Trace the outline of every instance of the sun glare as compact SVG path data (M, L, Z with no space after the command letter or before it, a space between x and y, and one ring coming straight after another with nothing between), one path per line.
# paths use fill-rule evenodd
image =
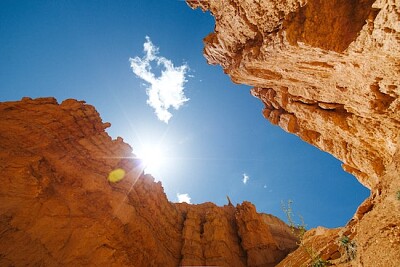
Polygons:
M142 163L146 172L147 173L154 174L161 168L165 161L165 158L163 150L160 146L152 145L148 145L150 146L145 146L142 148L141 153L138 153L138 157L142 160Z

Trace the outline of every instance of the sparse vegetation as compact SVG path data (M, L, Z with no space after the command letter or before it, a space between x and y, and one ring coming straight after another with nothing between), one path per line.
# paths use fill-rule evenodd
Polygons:
M400 202L400 190L398 191L397 192L396 195L397 193L397 198Z
M321 267L330 266L331 264L330 262L323 259L319 257L313 261L312 266L313 267Z
M301 219L301 224L296 224L295 221L293 212L292 207L293 202L292 200L288 200L287 207L282 201L282 209L284 212L286 214L289 226L291 229L293 234L298 237L300 243L301 243L303 239L306 232L306 225L305 225L303 217L299 215L300 221Z
M300 224L295 222L295 216L293 212L292 206L293 202L292 200L288 200L287 206L282 201L282 209L286 215L290 229L291 228L292 232L298 239L298 245L304 249L307 253L311 259L311 267L323 267L331 265L329 261L322 259L320 255L317 254L312 246L304 242L304 236L307 230L304 221L303 217L299 214L298 216L301 222Z
M351 239L347 236L342 236L339 240L339 245L344 249L345 253L345 260L346 262L355 259L357 251L357 246L355 242L356 241L350 240Z

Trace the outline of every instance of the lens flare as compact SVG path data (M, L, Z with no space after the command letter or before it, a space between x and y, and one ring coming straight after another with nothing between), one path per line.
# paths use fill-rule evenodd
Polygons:
M126 173L124 169L119 168L110 172L108 176L108 180L113 183L119 182L120 181L124 178Z

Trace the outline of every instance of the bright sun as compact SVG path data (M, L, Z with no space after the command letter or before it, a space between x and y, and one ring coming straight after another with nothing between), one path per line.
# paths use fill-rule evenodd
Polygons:
M142 160L142 164L144 165L144 169L146 173L155 174L162 166L165 161L165 158L163 150L160 146L152 145L148 145L146 146L145 146L141 149L141 153L138 153L138 157Z

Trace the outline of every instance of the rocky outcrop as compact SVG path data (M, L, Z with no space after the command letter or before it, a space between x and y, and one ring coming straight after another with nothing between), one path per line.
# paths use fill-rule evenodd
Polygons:
M391 161L399 145L400 96L400 44L399 3L391 0L373 1L360 0L354 1L287 0L289 1L217 0L187 2L193 7L200 7L204 10L210 10L216 20L215 32L205 38L204 54L210 64L220 64L234 82L255 86L251 92L265 103L264 116L273 123L332 154L344 162L344 168L355 175L366 187L371 188L375 186Z
M400 248L400 202L395 193L400 190L400 181L399 177L400 163L400 153L396 153L392 164L388 167L388 171L381 179L382 181L374 193L360 205L353 218L348 224L340 229L329 229L319 228L310 230L306 233L304 245L289 255L281 262L277 266L281 267L304 266L311 265L316 258L320 257L321 259L328 260L335 266L347 267L352 266L385 267L399 266L400 262L400 257L398 252ZM347 236L353 243L355 247L355 258L351 261L344 245L340 245L340 240ZM311 256L307 249L312 251L315 254Z
M104 130L111 124L102 122L96 110L82 101L66 100L59 104L52 98L30 99L25 97L22 101L0 103L0 171L2 179L0 190L0 266L177 266L182 265L257 266L273 266L297 246L296 239L285 224L275 217L257 213L253 205L247 202L235 207L230 204L222 207L209 203L199 205L177 204L168 201L160 182L156 183L151 175L144 175L141 163L132 153L132 149L119 138L112 140ZM107 178L112 170L125 169L125 178L117 183L109 182Z
M211 12L216 21L215 30L204 39L204 54L209 64L219 64L234 82L253 86L252 93L265 104L263 114L270 122L279 126L287 132L295 134L305 141L333 155L343 162L343 168L354 175L360 182L372 191L371 198L366 201L342 233L352 232L352 236L359 241L359 253L353 266L396 266L400 264L398 234L391 234L399 229L392 225L400 225L400 202L394 199L396 190L400 190L399 183L400 172L398 155L400 143L400 3L396 0L333 0L329 1L315 0L200 0L187 0L189 6ZM388 251L379 257L371 253L381 235L388 235L388 241L379 243L380 249ZM373 226L374 231L367 231L368 225ZM373 261L374 256L381 260Z
M239 234L242 240L242 245L247 254L247 266L275 266L280 260L284 258L287 253L283 249L283 242L278 242L273 237L271 228L263 217L256 213L255 207L246 202L237 208L236 219L239 227ZM291 247L295 246L291 243ZM284 233L286 233L287 229Z
M221 208L212 203L206 203L198 205L190 205L185 203L177 204L178 208L184 215L185 219L183 231L182 266L194 265L217 266L274 266L290 252L297 247L297 241L289 227L279 219L271 215L257 213L254 205L248 202L236 206L228 205Z

